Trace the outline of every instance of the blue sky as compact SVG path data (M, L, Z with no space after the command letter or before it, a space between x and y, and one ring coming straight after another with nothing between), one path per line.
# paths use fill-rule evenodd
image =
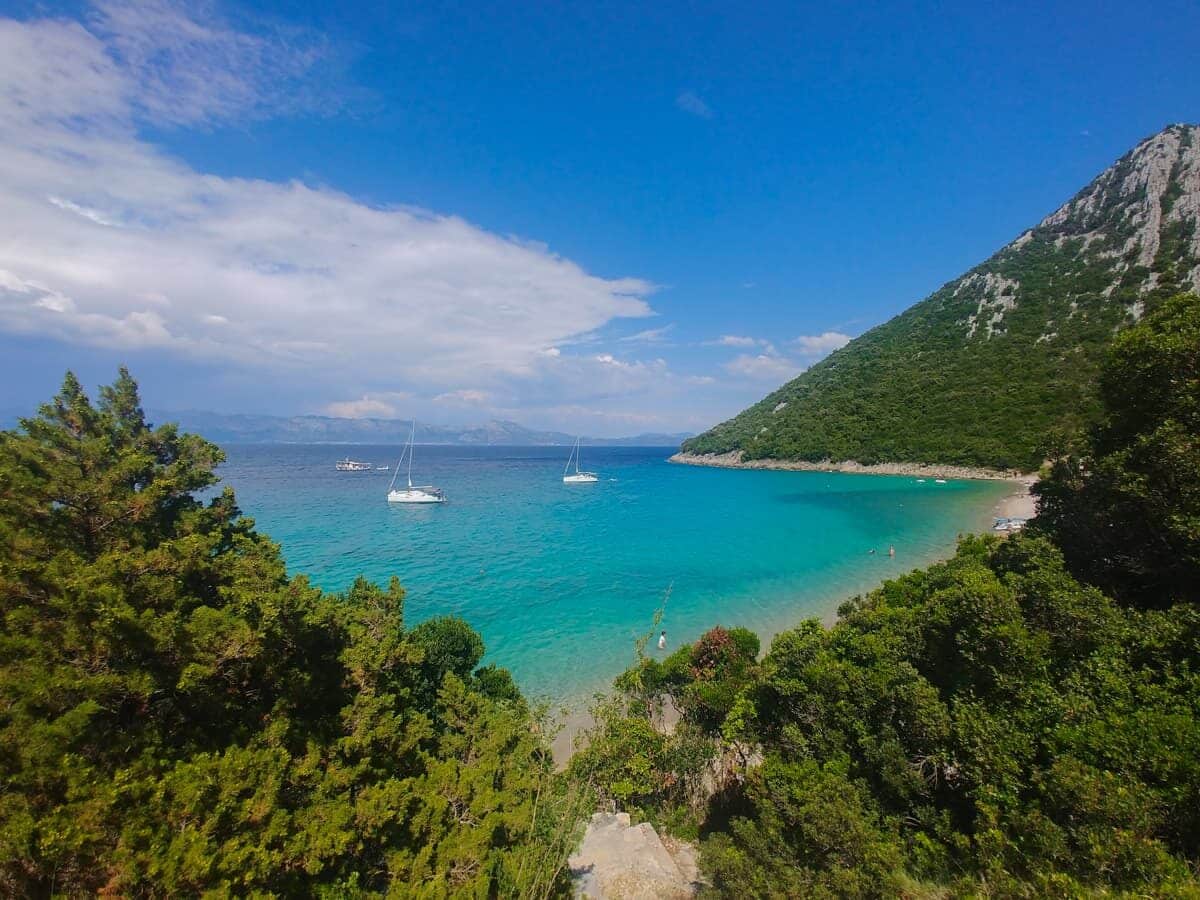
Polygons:
M403 416L463 424L495 416L594 434L704 428L763 395L841 343L900 311L984 258L1059 205L1141 138L1172 122L1200 120L1200 81L1194 76L1200 5L1159 2L1152 16L1133 16L1126 4L725 4L192 4L105 2L93 4L0 3L0 202L8 211L0 225L0 409L25 409L52 393L68 365L94 384L127 361L153 407Z

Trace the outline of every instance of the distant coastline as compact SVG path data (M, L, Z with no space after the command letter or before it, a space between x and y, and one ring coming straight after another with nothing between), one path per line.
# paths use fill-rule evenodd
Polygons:
M410 419L378 418L353 418L313 415L280 416L263 414L223 413L199 410L151 410L147 414L153 422L175 422L184 430L199 434L219 444L296 444L375 445L405 443L413 424ZM471 426L447 426L417 420L415 428L415 444L424 445L457 446L571 446L579 436L571 433L533 429L512 421L494 420ZM648 433L629 436L607 437L583 437L584 446L629 447L678 447L691 433Z
M1002 481L1014 483L1016 489L996 506L997 515L1007 517L1032 518L1036 511L1036 500L1030 490L1038 480L1037 475L1018 471L944 464L895 462L874 464L864 464L853 461L831 461L812 462L799 460L760 459L744 460L742 451L736 450L721 454L699 454L680 452L670 456L668 462L685 465L754 470L825 472L852 474L893 475L920 477Z

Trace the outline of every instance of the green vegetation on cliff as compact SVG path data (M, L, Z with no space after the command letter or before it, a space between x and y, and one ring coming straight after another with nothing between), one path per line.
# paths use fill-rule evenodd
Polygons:
M1024 535L966 538L950 561L904 576L844 605L834 628L812 620L776 637L762 661L752 634L718 628L661 662L645 658L617 681L619 696L604 712L595 743L572 763L641 814L702 838L701 862L714 897L1200 896L1200 410L1200 297L1182 296L1169 300L1116 340L1102 377L1103 416L1083 457L1062 459L1040 492L1045 512ZM669 737L648 726L650 713L664 695L682 712L682 723Z
M1200 127L1172 126L1140 144L1055 213L977 267L887 323L872 329L741 414L684 443L683 451L701 454L741 451L746 458L888 462L930 462L1033 470L1051 452L1080 435L1100 414L1094 387L1100 362L1114 335L1176 292L1200 287Z

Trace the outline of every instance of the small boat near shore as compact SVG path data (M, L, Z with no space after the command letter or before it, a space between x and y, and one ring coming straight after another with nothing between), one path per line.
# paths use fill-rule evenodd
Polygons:
M336 462L334 467L338 471L351 472L370 471L374 468L371 463L359 461L347 457Z
M1017 532L1023 529L1027 523L1027 519L1018 517L997 517L993 526L993 531L999 533Z

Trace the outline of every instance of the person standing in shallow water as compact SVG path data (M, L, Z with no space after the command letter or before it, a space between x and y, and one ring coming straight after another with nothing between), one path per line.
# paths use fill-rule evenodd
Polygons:
M888 551L889 557L890 557L894 558L896 554L894 546L890 546Z
M666 633L664 629L659 636L658 643L658 650L665 650L666 646Z

